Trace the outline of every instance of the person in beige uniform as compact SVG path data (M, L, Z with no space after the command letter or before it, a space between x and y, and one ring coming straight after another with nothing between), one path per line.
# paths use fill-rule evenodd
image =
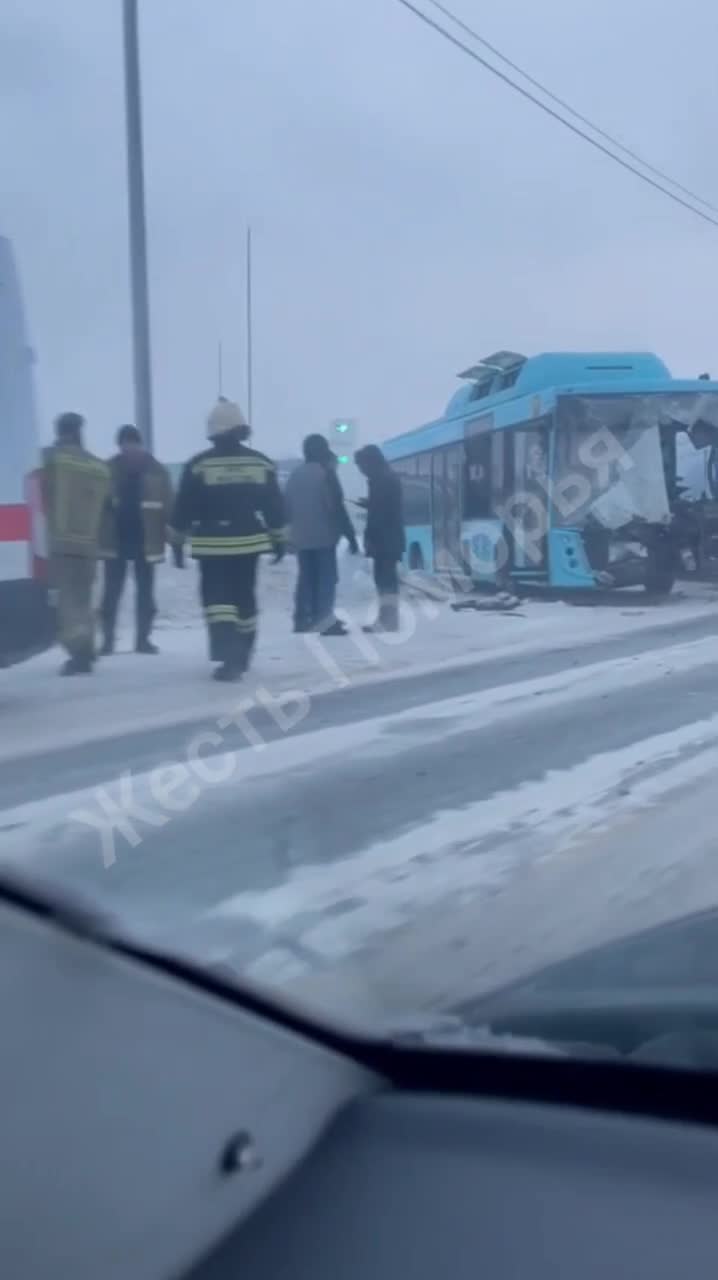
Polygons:
M51 587L56 591L60 640L69 655L60 672L64 675L91 673L95 657L92 593L98 558L100 525L109 494L110 479L107 465L84 448L82 438L84 419L78 413L64 413L55 421L56 443L43 451L43 484L48 533Z

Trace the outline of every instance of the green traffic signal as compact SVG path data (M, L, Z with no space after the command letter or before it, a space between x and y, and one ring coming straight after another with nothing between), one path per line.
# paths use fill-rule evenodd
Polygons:
M354 446L356 431L356 422L352 419L334 419L332 423L332 431L337 433L343 437L342 442L340 447L342 451L338 458L338 463L345 464L350 461L350 455L345 451L351 450Z

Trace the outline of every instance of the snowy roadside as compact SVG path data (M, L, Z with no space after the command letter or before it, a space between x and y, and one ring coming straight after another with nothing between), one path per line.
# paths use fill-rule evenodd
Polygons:
M402 631L396 636L365 637L360 627L374 616L374 589L366 561L344 558L338 605L353 626L352 637L320 643L316 637L291 634L291 601L294 567L290 559L277 567L263 566L259 641L254 668L245 683L230 691L209 682L205 638L199 606L195 566L181 572L166 564L159 573L156 637L163 653L157 658L137 657L131 650L131 590L127 596L118 654L100 664L92 680L57 680L58 651L0 674L0 711L6 731L0 744L0 760L136 731L221 716L226 709L264 689L272 698L296 690L307 696L352 685L430 673L521 654L539 653L558 648L569 651L600 639L657 629L713 615L718 619L718 593L709 587L683 587L658 607L645 602L641 594L626 593L624 604L586 607L536 600L527 602L514 614L456 612L420 593L406 592L402 609Z

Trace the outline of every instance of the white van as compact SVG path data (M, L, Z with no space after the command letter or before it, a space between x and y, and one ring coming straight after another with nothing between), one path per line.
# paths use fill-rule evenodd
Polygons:
M21 293L13 252L9 241L0 236L0 667L20 661L48 647L54 641L54 622L47 582L47 559L40 479L32 351L27 340Z

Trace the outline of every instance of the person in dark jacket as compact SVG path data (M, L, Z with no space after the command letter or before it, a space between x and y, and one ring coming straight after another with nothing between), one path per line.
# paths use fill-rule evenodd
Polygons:
M149 638L156 611L154 592L155 565L164 560L167 530L171 513L172 489L168 472L144 447L140 430L128 423L119 429L116 437L119 451L109 462L111 488L100 536L100 556L104 561L104 587L100 610L104 641L100 654L107 656L114 652L117 615L129 564L133 564L136 590L136 653L155 654L159 651Z
M355 454L356 465L368 481L368 496L366 502L367 517L364 538L366 555L373 560L374 577L379 599L379 615L376 623L363 629L370 631L397 631L399 627L399 594L398 563L405 552L405 538L403 517L401 484L398 476L391 468L378 446L369 444Z
M304 461L292 472L284 489L291 541L297 555L298 573L295 595L294 630L298 632L317 631L326 636L347 635L346 627L333 615L338 577L336 550L341 537L346 537L352 554L359 553L356 535L345 505L343 493L336 471L337 461L324 436L312 433L303 442Z
M208 433L212 446L194 457L184 467L173 514L171 536L177 546L189 534L192 556L199 561L202 601L208 628L211 660L219 664L213 674L216 680L231 681L241 678L248 668L255 643L257 625L256 580L260 554L273 551L275 563L281 561L286 547L284 504L277 478L275 463L263 454L247 446L250 429L239 406L221 397L208 417Z

